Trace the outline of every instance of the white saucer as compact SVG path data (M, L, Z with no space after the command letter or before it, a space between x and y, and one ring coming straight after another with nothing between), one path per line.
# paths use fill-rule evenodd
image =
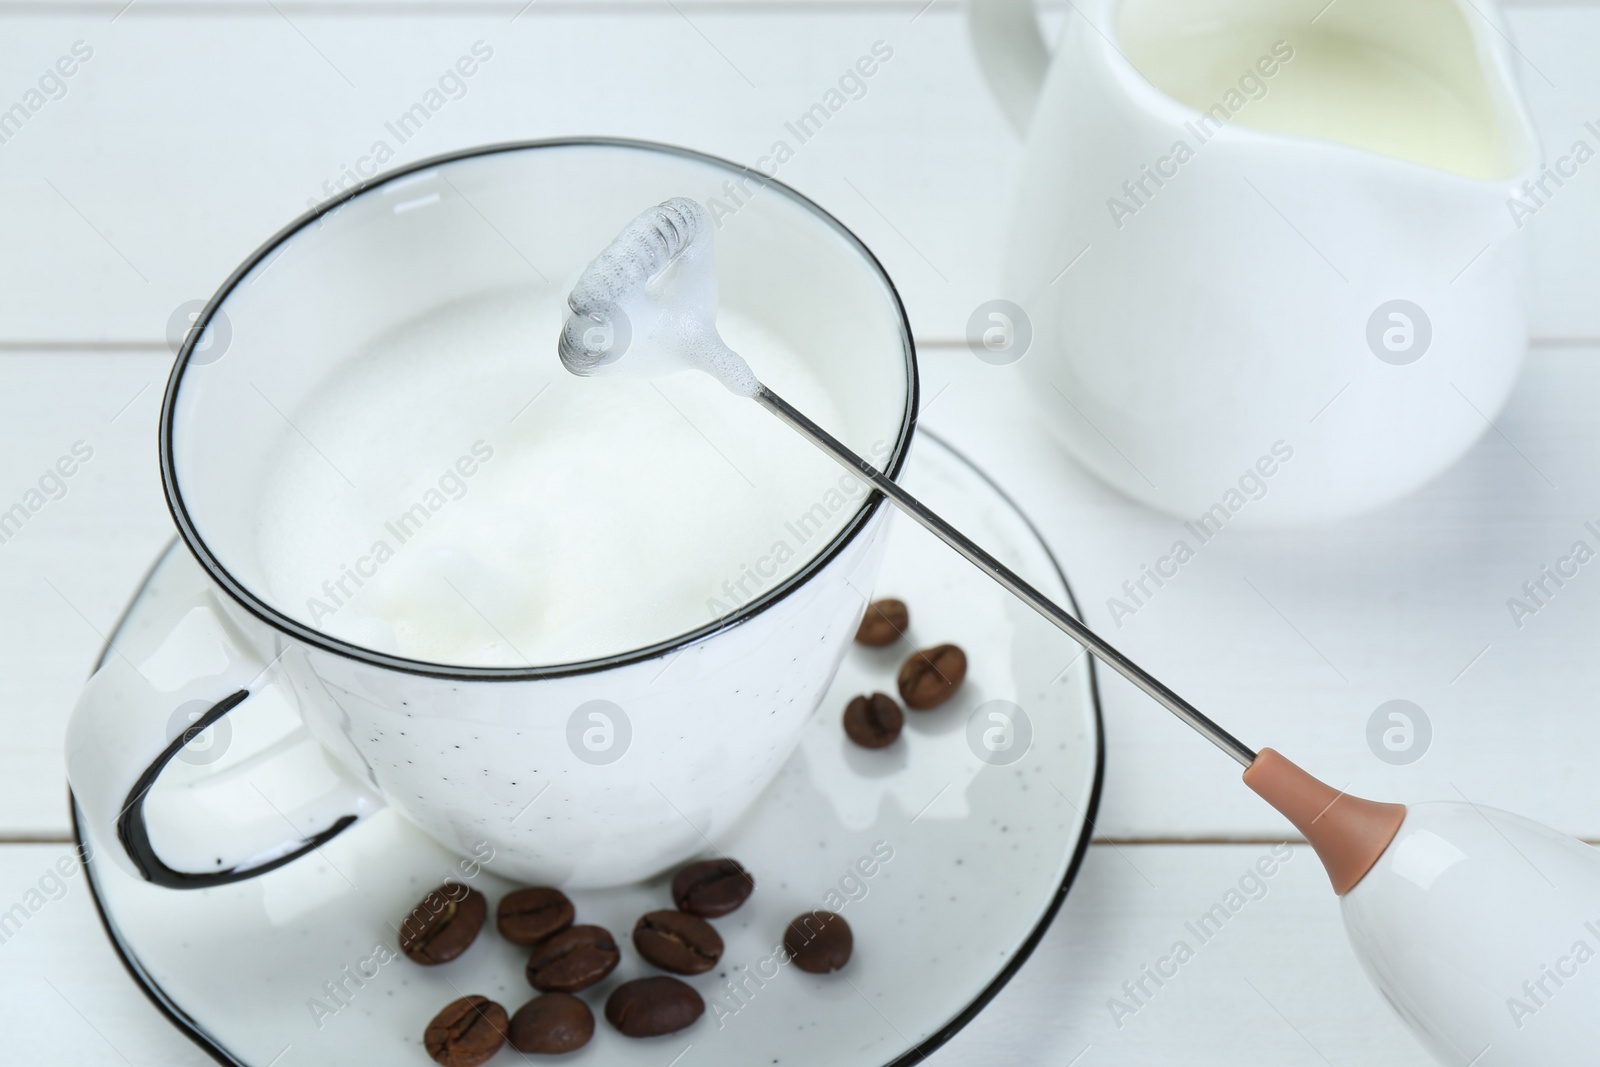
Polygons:
M915 1063L971 1019L1020 967L1060 907L1086 849L1102 780L1102 737L1091 661L1074 644L909 520L895 516L876 594L900 596L912 609L909 642L884 650L853 648L798 750L746 819L714 847L746 864L758 886L743 908L715 922L728 947L716 971L690 980L708 1002L702 1020L679 1034L640 1041L621 1037L602 1019L605 996L622 981L652 973L625 941L639 914L671 905L665 881L615 890L573 892L579 921L606 926L623 946L624 962L605 982L584 994L599 1022L591 1045L561 1061L577 1064L869 1067ZM77 822L78 839L90 850L89 879L108 932L133 976L168 1017L221 1063L259 1067L367 1063L429 1067L421 1032L434 1013L461 994L484 994L513 1011L533 995L521 972L528 952L501 941L489 922L467 953L449 964L424 969L393 953L393 926L428 888L461 873L460 862L390 810L353 827L315 854L252 881L189 892L143 884L108 859L117 842L113 828ZM983 474L924 430L908 465L907 487L1047 594L1071 605L1064 577L1028 522ZM888 750L866 751L847 742L839 720L853 694L894 689L894 671L909 650L945 641L957 642L969 655L969 678L953 700L931 713L910 712L902 738ZM185 610L205 581L189 555L173 546L155 566L112 638L122 653L136 658L167 619ZM855 933L855 956L841 973L822 978L768 963L790 918L824 906L842 913ZM985 731L1004 727L987 712L1021 706L1032 737L1020 759L1001 764L1023 745L993 754L982 742ZM394 957L359 985L352 977L380 944ZM510 885L485 871L472 880L494 904ZM490 1065L523 1060L507 1046ZM330 999L326 983L345 986L343 1002Z

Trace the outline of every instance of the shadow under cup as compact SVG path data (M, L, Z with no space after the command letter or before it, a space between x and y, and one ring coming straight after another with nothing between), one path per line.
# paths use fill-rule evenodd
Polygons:
M875 576L885 509L877 496L857 493L831 537L806 544L798 569L725 615L648 645L575 662L512 666L420 661L333 637L296 605L273 602L270 555L262 552L261 500L287 440L301 434L295 419L355 357L430 312L492 293L519 293L538 305L562 303L581 269L641 210L675 195L698 199L713 214L720 309L757 322L802 358L837 406L836 434L895 476L904 462L914 422L917 387L912 342L898 295L869 250L815 204L755 172L685 150L637 142L573 141L494 146L430 160L323 206L273 238L226 283L192 328L169 383L161 427L163 482L182 538L224 595L213 597L239 642L266 664L314 736L347 774L353 815L390 804L447 847L512 877L573 886L617 884L646 877L695 854L744 811L787 759L849 645ZM554 331L529 339L528 358L559 371ZM230 846L233 865L287 846L257 841ZM181 834L155 835L164 852L187 853Z

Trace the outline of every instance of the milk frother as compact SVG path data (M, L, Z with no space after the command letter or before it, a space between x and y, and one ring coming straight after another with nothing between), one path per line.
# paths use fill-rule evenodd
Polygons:
M1518 816L1466 803L1388 804L1352 797L1321 782L1270 748L1253 750L1042 593L765 385L718 336L711 221L700 203L675 197L642 213L584 271L572 291L558 350L563 365L574 374L652 376L692 368L712 375L737 395L750 398L788 425L1245 768L1243 782L1295 824L1319 856L1340 899L1348 934L1369 977L1439 1063L1462 1066L1578 1064L1600 1041L1600 855L1581 842Z

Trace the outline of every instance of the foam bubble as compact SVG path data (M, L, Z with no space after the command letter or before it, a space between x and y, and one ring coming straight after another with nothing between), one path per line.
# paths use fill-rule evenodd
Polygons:
M694 200L677 196L649 209L632 221L584 270L568 299L570 311L557 346L564 367L579 376L616 375L651 378L683 370L707 372L739 396L755 396L761 385L747 363L723 342L716 328L717 292L712 229L707 211Z

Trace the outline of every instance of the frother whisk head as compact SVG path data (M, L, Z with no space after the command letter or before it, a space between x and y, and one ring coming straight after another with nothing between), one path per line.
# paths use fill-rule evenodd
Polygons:
M716 329L717 294L710 215L697 201L676 196L642 212L584 269L568 298L569 312L557 345L563 366L581 376L616 373L648 377L694 368L711 374L739 395L752 396L760 386L747 364L724 344Z

